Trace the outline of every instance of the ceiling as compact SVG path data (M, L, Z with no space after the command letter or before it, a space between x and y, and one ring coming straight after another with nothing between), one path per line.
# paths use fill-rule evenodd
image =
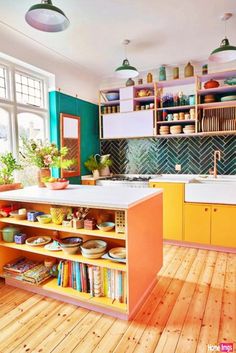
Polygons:
M122 41L127 38L131 40L128 50L128 57L132 65L136 66L141 71L156 68L162 64L177 65L185 63L190 60L195 61L205 61L211 50L217 47L224 35L224 26L219 17L225 12L234 12L234 17L227 22L227 33L231 43L236 45L236 0L216 0L212 1L200 0L151 0L147 1L143 0L54 0L53 3L64 11L71 22L70 26L66 31L58 33L46 33L35 30L25 23L24 16L30 6L41 1L37 0L0 0L0 21L61 55L70 60L75 65L89 69L93 73L102 77L111 77L115 68L121 64L124 56Z

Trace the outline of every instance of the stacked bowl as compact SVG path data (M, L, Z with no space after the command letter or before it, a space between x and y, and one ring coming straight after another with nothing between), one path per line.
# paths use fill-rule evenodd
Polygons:
M84 242L80 247L81 248L81 252L84 257L93 259L100 258L105 252L107 247L107 243L105 241L97 239L92 239L94 240L89 240Z

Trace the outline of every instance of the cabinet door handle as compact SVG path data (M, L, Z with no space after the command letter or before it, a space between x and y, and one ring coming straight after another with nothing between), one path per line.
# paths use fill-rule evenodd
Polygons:
M205 212L208 211L208 208L205 208Z
M216 210L218 209L214 208L214 212L218 211Z

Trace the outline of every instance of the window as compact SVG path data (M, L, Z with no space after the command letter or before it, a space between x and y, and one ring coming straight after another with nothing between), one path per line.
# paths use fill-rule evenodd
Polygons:
M0 66L0 153L4 153L7 151L11 151L17 157L19 153L19 147L21 144L21 137L23 136L29 139L38 139L45 140L48 136L48 128L49 124L48 120L47 97L47 77L43 77L39 73L29 71L12 63L4 61ZM35 168L31 167L26 171L22 171L18 174L21 175L21 180L26 180L27 184L33 183L33 175L35 175Z
M1 108L0 109L0 148L1 154L10 150L10 116L9 112Z
M42 91L43 84L42 80L37 79L28 75L27 75L20 73L16 73L15 75L16 97L17 102L20 103L32 105L38 107L42 107L44 106L43 97L43 89Z
M7 96L7 92L6 77L7 71L6 73L6 68L5 68L2 66L0 66L0 98L4 98L3 99L9 98Z

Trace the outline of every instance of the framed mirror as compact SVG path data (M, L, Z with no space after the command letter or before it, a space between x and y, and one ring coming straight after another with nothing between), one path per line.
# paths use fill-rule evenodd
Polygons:
M78 162L69 169L61 169L61 177L69 177L80 176L80 116L71 115L66 113L60 113L60 139L61 147L67 147L69 151L65 159L74 159Z

